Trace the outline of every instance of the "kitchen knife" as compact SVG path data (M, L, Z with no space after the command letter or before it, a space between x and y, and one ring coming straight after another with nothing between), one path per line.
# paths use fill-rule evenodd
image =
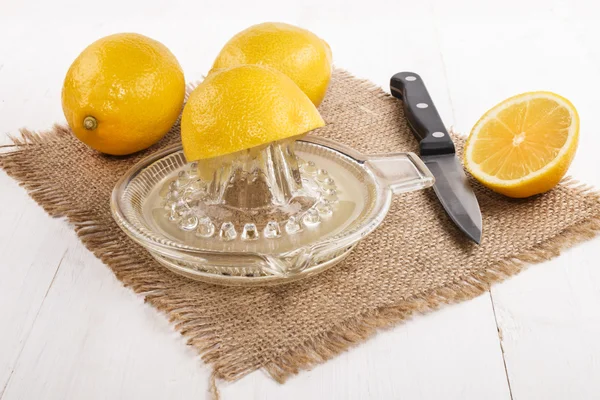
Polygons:
M411 129L419 141L421 158L435 177L434 190L444 209L460 230L476 243L480 243L482 232L482 219L478 201L468 182L462 166L456 154L454 145L438 113L422 79L419 75L411 72L401 72L393 76L390 82L391 92L393 96L403 101L405 113Z

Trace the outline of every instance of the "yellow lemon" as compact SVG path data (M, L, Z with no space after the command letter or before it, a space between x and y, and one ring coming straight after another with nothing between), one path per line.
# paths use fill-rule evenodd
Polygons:
M492 190L511 197L522 198L545 192L553 188L564 176L575 154L578 142L579 130L579 116L573 104L563 97L551 92L529 92L512 97L500 103L487 112L475 125L467 141L464 157L465 166L476 179Z
M160 140L176 121L182 108L185 92L184 74L175 56L161 43L142 35L131 33L123 33L105 37L88 46L76 59L67 72L62 91L62 104L64 113L68 123L75 135L83 142L101 152L114 155L125 155L145 149Z
M250 64L258 64L272 67L287 75L304 91L316 106L320 104L325 95L332 71L332 57L330 48L327 43L308 30L284 23L262 23L251 27L235 35L223 48L216 59L211 71L236 66Z
M257 65L247 65L217 71L211 74L191 93L183 111L181 125L182 144L186 158L190 161L224 155L308 132L325 125L315 106L290 78L274 69Z

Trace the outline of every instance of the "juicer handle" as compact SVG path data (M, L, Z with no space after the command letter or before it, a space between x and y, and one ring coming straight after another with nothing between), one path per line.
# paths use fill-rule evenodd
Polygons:
M410 152L404 153L393 153L368 156L364 162L364 166L384 185L387 185L394 194L398 194L426 188L433 186L435 179L433 175L417 155Z

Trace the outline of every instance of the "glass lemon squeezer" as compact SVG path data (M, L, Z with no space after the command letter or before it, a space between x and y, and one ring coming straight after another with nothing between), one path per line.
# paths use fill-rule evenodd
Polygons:
M308 135L299 140L287 139L220 157L188 163L180 146L173 146L151 155L137 163L117 183L111 198L111 208L116 222L132 240L145 247L158 262L174 272L196 280L225 285L271 285L285 283L321 272L346 258L360 240L373 231L383 220L389 209L393 195L425 188L433 185L434 177L414 153L394 153L378 155L365 155L334 141Z

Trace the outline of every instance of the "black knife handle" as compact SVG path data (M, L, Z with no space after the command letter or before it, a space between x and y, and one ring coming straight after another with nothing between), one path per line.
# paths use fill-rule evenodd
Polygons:
M455 153L455 147L430 96L422 79L418 74L411 72L402 72L394 75L390 81L390 88L393 96L403 101L405 113L411 128L420 143L420 152L421 156L431 155L448 154Z

